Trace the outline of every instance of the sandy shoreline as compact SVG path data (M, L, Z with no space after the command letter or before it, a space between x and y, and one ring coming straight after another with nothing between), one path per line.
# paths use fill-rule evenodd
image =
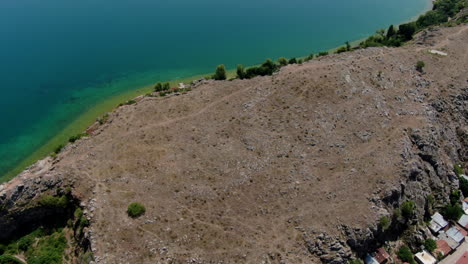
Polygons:
M111 97L105 98L100 102L70 122L70 124L63 129L35 151L0 178L0 183L10 180L23 171L23 170L37 161L44 158L50 154L58 145L66 143L71 136L81 133L84 131L95 122L97 118L108 112L114 111L118 104L134 98L138 96L146 94L152 91L154 84L151 84L146 86L125 92L119 94ZM176 87L179 82L189 83L193 80L199 79L212 73L208 73L169 81L172 87ZM395 25L403 24L412 21L414 21L421 15L432 9L433 5L433 0L427 0L428 4L426 8L417 15L409 19ZM349 42L353 45L356 45L367 38L369 36ZM227 73L232 77L235 77L235 70L231 70ZM339 46L328 50L332 52L341 46ZM306 55L300 58L308 57Z

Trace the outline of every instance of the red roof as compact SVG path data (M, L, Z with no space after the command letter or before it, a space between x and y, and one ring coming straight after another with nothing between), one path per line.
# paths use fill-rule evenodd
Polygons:
M381 248L377 249L377 250L375 254L375 256L374 258L378 261L376 262L382 263L387 260L390 256L385 250L386 249Z
M457 264L468 264L468 251L464 251L466 252L460 257L456 263Z
M445 240L438 240L436 241L437 247L434 253L440 252L444 255L442 256L448 255L452 250L448 244Z

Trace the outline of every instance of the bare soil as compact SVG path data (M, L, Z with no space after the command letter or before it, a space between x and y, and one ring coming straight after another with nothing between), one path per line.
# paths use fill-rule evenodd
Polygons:
M318 259L310 253L304 243L303 229L341 236L341 225L365 228L376 223L383 213L370 199L399 184L402 165L402 153L408 130L431 126L432 108L428 106L432 99L448 95L468 86L468 25L432 30L420 35L415 42L400 48L372 48L323 57L303 64L284 67L277 75L247 80L213 81L200 85L187 94L164 97L147 97L133 105L123 106L111 113L107 122L94 131L94 135L66 148L59 156L48 173L61 174L74 180L74 193L83 199L91 219L90 236L95 255L100 263L319 263ZM146 214L136 220L126 216L127 205L136 201L146 205ZM425 62L424 74L417 72L414 67L419 59ZM444 51L448 56L429 54L430 49Z

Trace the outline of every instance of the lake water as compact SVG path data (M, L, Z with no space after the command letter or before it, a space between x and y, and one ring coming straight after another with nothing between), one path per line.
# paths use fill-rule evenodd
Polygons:
M259 63L268 58L301 56L335 47L345 42L364 38L379 29L403 22L414 17L430 7L428 0L241 0L234 1L205 0L0 0L0 177L65 127L69 123L99 101L114 95L158 81L212 72L217 64L226 64L229 69L238 64L251 65Z

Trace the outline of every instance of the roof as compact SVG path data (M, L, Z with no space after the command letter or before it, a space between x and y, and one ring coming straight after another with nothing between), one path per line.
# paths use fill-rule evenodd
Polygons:
M460 243L464 240L465 237L463 233L455 226L453 226L446 232L447 236L448 236L457 242Z
M464 215L459 219L458 223L463 227L466 229L468 229L468 215ZM465 202L464 203L465 205Z
M439 252L443 254L443 256L448 255L452 250L452 249L447 242L448 241L442 240L438 240L436 241L437 247L434 252L435 252L436 256L438 252Z
M372 255L367 254L364 261L365 263L366 264L379 264L379 262L377 262L377 260L371 256Z
M436 213L431 217L432 219L430 222L429 228L434 232L438 232L442 229L448 225L448 222L444 219L442 215L438 213Z
M390 256L383 248L378 248L374 256L378 263L382 263L387 260Z
M448 245L449 245L451 249L456 249L459 245L459 243L458 242L454 240L450 237L444 232L440 232L439 236L438 237L437 236L438 240L442 240L446 241Z
M424 250L425 251L420 252L416 254L415 253L415 257L418 261L419 262L423 264L435 264L437 261L431 254Z
M464 214L468 214L468 203L467 199L468 199L467 197L463 202L462 204L464 212L466 213Z
M457 260L456 264L468 264L468 252L466 252Z

